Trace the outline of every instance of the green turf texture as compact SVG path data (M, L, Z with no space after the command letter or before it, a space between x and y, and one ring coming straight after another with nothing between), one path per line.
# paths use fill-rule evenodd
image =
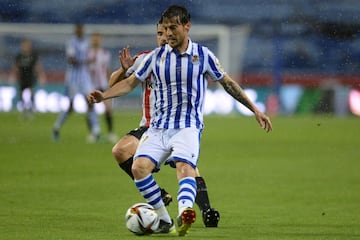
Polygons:
M360 119L356 117L337 118L322 116L272 117L274 131L266 134L252 117L234 116L206 116L199 165L200 170L206 181L212 206L220 210L221 218L218 228L205 228L197 207L198 217L186 239L202 240L220 239L360 239ZM128 207L137 202L144 202L130 178L122 172L111 155L112 144L103 140L95 145L86 143L87 132L84 115L74 114L65 123L59 143L52 142L51 129L57 114L37 114L33 120L25 120L16 112L0 113L0 240L57 240L158 239L174 239L178 236L158 235L139 237L134 235L125 228L124 215ZM137 126L140 119L139 112L117 112L115 116L116 130L119 136ZM164 165L161 172L155 175L157 182L176 198L177 184L174 170ZM177 212L177 205L175 200L169 207L170 215L175 219Z

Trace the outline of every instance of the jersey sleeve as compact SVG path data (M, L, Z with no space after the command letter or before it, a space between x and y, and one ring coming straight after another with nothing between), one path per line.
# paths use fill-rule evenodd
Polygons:
M216 56L208 49L207 48L208 53L207 66L206 74L214 81L216 81L220 80L224 77L226 73L223 68L220 62Z
M146 55L147 54L139 54L136 59L133 65L126 71L125 76L126 77L130 76L140 65L141 63L144 59Z
M145 59L143 59L138 67L137 69L136 67L135 74L136 78L143 82L144 81L146 80L152 71L152 62L154 58L154 51L152 51L143 58Z

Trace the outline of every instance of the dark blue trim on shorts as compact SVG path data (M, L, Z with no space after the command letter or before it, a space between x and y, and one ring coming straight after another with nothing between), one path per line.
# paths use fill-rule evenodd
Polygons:
M145 154L140 154L142 155L137 155L135 159L134 157L134 161L140 157L144 157L150 159L155 165L155 169L154 167L153 172L157 172L161 169L158 167L158 164L154 158L150 156Z
M171 167L176 168L175 162L183 162L189 164L192 168L196 169L196 165L195 165L188 160L186 159L174 156L173 157L166 160L165 164L169 164Z

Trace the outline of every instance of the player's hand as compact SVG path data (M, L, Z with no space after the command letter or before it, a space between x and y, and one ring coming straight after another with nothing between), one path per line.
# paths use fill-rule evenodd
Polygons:
M133 65L136 59L136 57L131 57L130 50L130 48L128 47L126 47L119 51L119 60L122 67L125 71Z
M267 132L271 131L272 129L272 124L269 117L266 115L260 112L256 112L258 113L255 113L255 117L259 124L261 128L265 130Z
M104 100L104 97L102 92L98 90L95 90L93 91L87 95L87 100L90 104L97 103L98 103Z

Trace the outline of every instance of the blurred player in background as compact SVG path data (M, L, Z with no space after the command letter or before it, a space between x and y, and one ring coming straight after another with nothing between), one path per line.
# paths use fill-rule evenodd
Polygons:
M75 34L67 43L66 48L67 66L65 84L65 90L70 102L67 110L61 112L56 121L53 128L53 137L55 141L59 141L60 137L60 130L67 118L73 110L73 102L76 94L79 94L85 97L93 88L91 77L90 78L89 65L92 60L88 58L89 43L84 34L84 26L81 24L75 24ZM94 110L94 105L88 103L87 118L87 125L90 126L90 134L88 137L88 142L95 142L99 139L100 133L100 129L98 121L98 117Z
M34 51L32 47L32 43L30 39L23 39L21 42L21 50L19 54L15 56L15 61L12 68L9 79L10 82L17 82L19 89L19 96L22 109L26 116L31 116L34 110L34 88L38 80L39 84L44 84L46 81L46 76L40 63L38 54Z
M134 179L131 169L135 152L143 133L149 128L151 115L153 114L154 95L152 95L152 85L151 78L149 78L144 82L142 83L143 97L143 112L140 127L132 130L119 140L119 142L113 147L112 151L113 155L121 168L133 179ZM220 215L218 211L211 207L206 186L205 181L200 175L198 168L197 171L196 181L197 185L197 191L196 202L202 213L203 221L206 227L217 227L220 217ZM133 57L131 57L129 48L126 48L121 51L119 56L121 65L120 69L113 72L109 81L110 87L133 73L138 68L142 61L149 52L150 51L146 51L139 53ZM157 42L158 46L164 46L167 42L164 27L159 23L157 26ZM163 189L161 189L161 194L165 205L168 205L172 201L172 197Z
M91 61L90 66L89 64L91 78L92 78L93 85L95 89L99 89L104 92L108 87L108 80L110 76L110 64L111 56L110 52L106 49L102 47L103 36L99 33L96 32L91 35L91 46L89 50L88 56ZM105 113L104 115L108 133L107 140L110 142L114 143L119 139L116 135L113 130L113 124L112 103L111 99L104 102L105 108Z

